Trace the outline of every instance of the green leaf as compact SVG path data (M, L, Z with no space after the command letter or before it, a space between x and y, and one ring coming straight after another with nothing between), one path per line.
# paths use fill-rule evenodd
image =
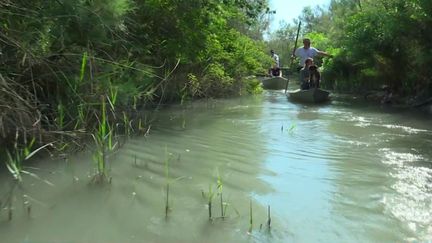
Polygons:
M87 64L87 54L88 56L87 52L84 52L83 55L81 63L80 76L80 82L82 82L84 77L86 64Z

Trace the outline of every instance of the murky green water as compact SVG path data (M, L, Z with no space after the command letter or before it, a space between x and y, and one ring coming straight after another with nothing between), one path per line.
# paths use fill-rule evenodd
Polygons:
M25 178L25 187L16 192L13 220L8 223L6 210L0 213L0 242L410 242L415 240L432 241L432 124L429 117L403 111L387 110L377 106L338 99L323 106L307 106L288 102L282 92L274 91L255 97L194 103L187 107L174 106L159 112L148 137L132 138L120 151L110 158L112 185L101 188L88 186L93 165L90 152L71 157L68 161L43 161L35 165L40 169L36 173L54 183L54 188L32 178ZM220 197L215 194L212 210L214 220L209 222L206 194L210 187L217 193L218 177L222 182L223 200L227 206L225 219L220 219ZM165 215L166 187L166 167L164 161L166 157L170 158L168 169L170 186L169 203L171 210L166 220ZM26 214L21 197L25 193L32 206L30 219ZM9 189L8 175L2 175L1 195ZM266 227L268 204L271 208L271 230ZM252 202L252 232L248 233L250 226L250 202Z

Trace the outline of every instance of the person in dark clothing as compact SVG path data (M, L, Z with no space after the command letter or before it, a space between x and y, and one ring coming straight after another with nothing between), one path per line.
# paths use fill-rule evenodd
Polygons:
M317 66L312 64L313 65L309 66L309 84L310 88L319 88L320 86L320 73Z

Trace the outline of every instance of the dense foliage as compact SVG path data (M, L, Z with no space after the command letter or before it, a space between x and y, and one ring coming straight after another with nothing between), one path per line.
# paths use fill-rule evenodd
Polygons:
M113 0L109 1L93 0L66 0L46 1L2 0L0 4L0 109L0 145L11 144L15 139L25 143L31 137L38 137L40 142L61 132L94 129L100 116L101 96L106 97L114 117L116 112L136 109L138 105L204 97L217 97L258 91L259 82L243 78L251 74L264 71L270 59L264 51L264 45L251 38L259 29L259 20L267 8L267 0L190 0L186 1L170 0Z
M302 23L299 46L303 37L311 37L313 46L331 53L335 58L318 58L317 63L321 66L324 87L343 91L364 92L387 85L396 93L403 96L429 97L432 92L431 76L432 72L428 65L432 60L432 2L424 0L391 0L383 1L361 0L332 0L328 8L305 8L299 18L292 23L287 23L270 35L265 46L263 38L271 13L267 0L148 0L144 1L128 0L114 0L110 1L92 0L18 1L4 0L0 2L0 124L1 145L11 145L14 140L27 145L33 137L40 143L57 139L59 132L63 135L72 131L95 130L101 115L102 99L110 104L108 119L119 119L118 113L125 114L147 104L211 97L222 97L259 91L259 82L244 78L252 74L264 74L271 61L268 55L269 49L273 49L281 56L281 63L284 67L298 65L291 59L298 22Z
M425 0L387 0L383 1L361 0L332 0L328 9L318 7L313 9L309 7L305 9L299 18L302 22L302 35L312 38L312 45L335 55L333 59L325 59L322 68L326 87L346 91L361 92L379 88L383 85L387 85L396 93L402 96L416 96L426 98L432 94L432 69L428 67L432 60L432 2ZM281 27L271 38L270 45L275 45L282 52L289 57L292 51L295 28L295 24ZM283 42L289 43L279 47Z

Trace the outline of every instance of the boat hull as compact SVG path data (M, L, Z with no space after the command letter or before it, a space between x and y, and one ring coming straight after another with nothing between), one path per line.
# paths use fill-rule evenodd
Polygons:
M300 89L293 91L289 91L287 95L289 96L287 97L295 101L309 103L321 103L327 101L328 101L330 92L317 88L311 88L313 89L304 90L300 90Z
M265 78L262 80L262 84L264 89L275 90L279 90L284 89L286 88L287 80L286 78L280 77L273 77L269 78Z

